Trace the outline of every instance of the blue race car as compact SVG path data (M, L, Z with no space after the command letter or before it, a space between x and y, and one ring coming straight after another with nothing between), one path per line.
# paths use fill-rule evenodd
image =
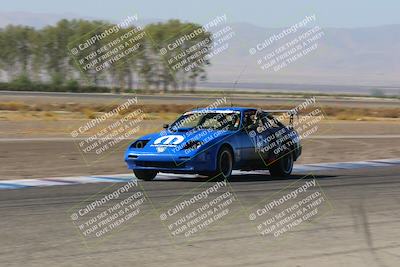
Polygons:
M228 179L234 169L245 171L268 169L272 176L287 176L291 173L294 161L298 159L301 153L300 137L292 125L294 113L289 113L290 123L286 126L273 116L274 112L281 113L286 111L266 111L253 108L230 107L222 108L201 108L186 112L170 125L166 124L163 131L143 136L130 144L125 154L125 160L129 169L132 169L136 177L143 180L151 180L155 178L158 172L192 174L197 174Z

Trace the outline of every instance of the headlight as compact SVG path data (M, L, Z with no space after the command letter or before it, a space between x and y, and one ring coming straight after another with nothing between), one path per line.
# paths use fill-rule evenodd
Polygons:
M205 143L202 142L197 140L195 141L191 141L187 142L183 148L183 149L190 150L195 150L199 148L199 147Z
M138 140L134 142L130 147L130 148L134 148L139 149L146 147L144 146L151 140Z

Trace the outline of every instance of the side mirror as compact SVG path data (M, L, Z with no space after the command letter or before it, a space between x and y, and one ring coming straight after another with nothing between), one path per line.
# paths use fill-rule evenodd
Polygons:
M169 124L163 124L163 128L166 129L170 128L169 127Z

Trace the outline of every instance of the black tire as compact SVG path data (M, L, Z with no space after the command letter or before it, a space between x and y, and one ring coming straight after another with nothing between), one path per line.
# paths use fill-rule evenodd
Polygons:
M290 175L293 169L294 159L293 160L293 155L292 153L288 153L280 158L276 161L270 165L269 170L271 176L278 177L286 177Z
M141 170L133 170L134 174L138 179L146 181L150 181L154 179L156 176L158 172L157 171Z
M232 173L233 167L233 155L231 151L228 147L224 147L219 151L217 159L217 170L208 177L212 178L216 178L222 180L226 179L227 180L228 180Z

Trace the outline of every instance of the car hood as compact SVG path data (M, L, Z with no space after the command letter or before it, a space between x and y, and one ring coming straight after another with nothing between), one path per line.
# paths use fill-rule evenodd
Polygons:
M191 141L199 141L203 143L200 149L205 147L208 144L213 143L226 136L233 133L230 131L218 130L214 130L202 129L204 130L188 131L181 132L179 131L174 132L172 131L163 131L143 136L139 140L150 140L146 145L142 151L144 152L169 153L178 153L183 150L186 144Z

